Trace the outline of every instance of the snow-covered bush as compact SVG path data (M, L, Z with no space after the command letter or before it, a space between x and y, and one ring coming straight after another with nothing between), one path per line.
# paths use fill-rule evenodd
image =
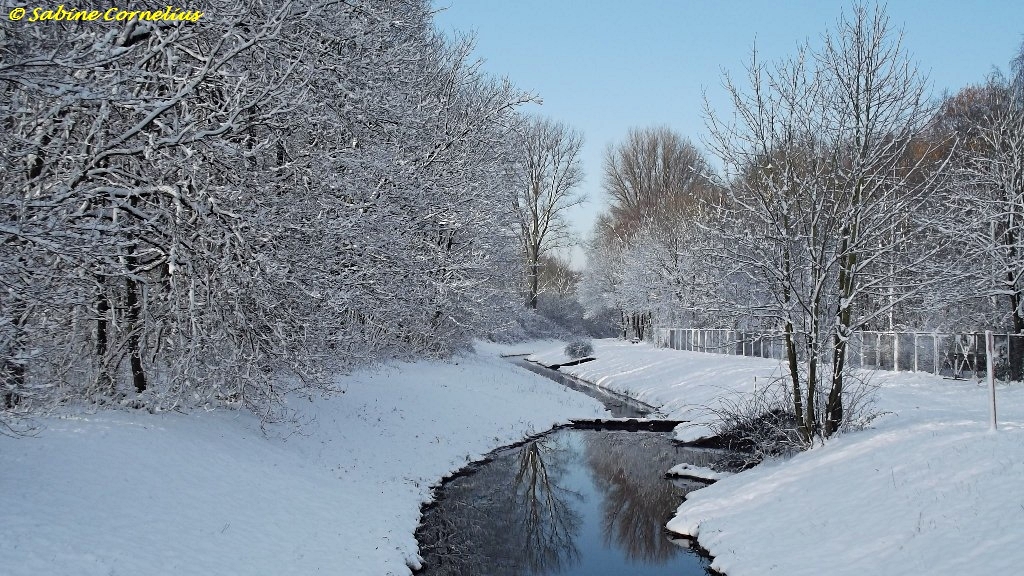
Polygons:
M591 342L587 340L576 340L567 344L565 348L565 354L571 358L575 359L587 357L593 355L593 347Z

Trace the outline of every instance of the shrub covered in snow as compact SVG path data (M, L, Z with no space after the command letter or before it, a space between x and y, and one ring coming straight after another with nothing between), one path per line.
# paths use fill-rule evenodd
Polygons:
M565 354L571 358L575 359L589 356L593 354L593 348L592 343L588 340L576 340L567 344L565 348Z

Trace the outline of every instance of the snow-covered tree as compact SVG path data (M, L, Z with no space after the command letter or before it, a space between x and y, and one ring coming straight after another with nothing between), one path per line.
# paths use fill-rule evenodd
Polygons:
M290 389L327 386L322 373L390 356L448 352L494 322L514 283L518 258L511 223L515 106L530 99L506 81L485 77L469 58L469 42L448 42L432 27L429 1L409 0L387 3L212 0L198 23L134 20L113 28L73 20L28 27L0 21L0 146L5 177L0 183L0 290L0 369L5 411L12 414L69 394L118 398L152 407L227 401L275 418Z
M714 142L728 173L722 232L734 272L745 276L754 290L740 306L769 326L773 324L784 332L794 409L803 437L834 434L844 422L848 346L852 334L902 300L929 285L916 270L947 241L932 221L915 218L946 171L925 169L930 154L910 154L911 147L919 144L931 112L925 102L923 81L914 70L882 11L855 6L850 17L843 17L818 51L803 48L797 56L770 69L754 61L749 70L749 89L742 89L726 78L726 86L735 104L735 123L711 113ZM929 248L893 266L894 257L910 238Z

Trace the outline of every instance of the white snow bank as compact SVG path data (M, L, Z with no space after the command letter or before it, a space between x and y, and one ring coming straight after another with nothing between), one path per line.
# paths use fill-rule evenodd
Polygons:
M633 344L622 340L602 339L593 341L595 360L572 366L561 367L559 371L572 375L609 390L630 396L655 407L668 419L689 421L676 428L677 440L690 441L712 435L711 425L715 420L714 411L724 401L736 399L739 394L752 391L759 382L762 386L780 373L778 360L682 351L654 347L646 343ZM562 348L550 348L529 356L528 360L544 364L559 363L557 359L565 356Z
M673 467L667 471L667 475L708 481L711 482L717 481L733 474L730 472L718 471L708 468L686 463L681 463Z
M413 533L432 484L494 448L574 418L608 416L598 402L500 360L471 355L452 363L395 364L374 373L361 373L340 380L346 394L296 405L307 424L293 435L288 427L272 427L270 437L263 435L255 418L238 412L153 415L135 412L110 412L42 420L45 427L36 439L0 437L0 491L4 496L0 540L4 544L3 573L9 576L47 574L103 575L110 574L341 574L364 575L408 574L418 555Z
M988 431L988 388L971 383L955 382L927 375L876 373L880 409L891 412L878 419L871 429L844 435L786 461L767 463L690 494L667 528L679 533L699 536L700 544L716 557L712 566L730 576L777 574L790 576L807 575L1016 574L1024 563L1024 454L1024 386L999 386L1000 431Z

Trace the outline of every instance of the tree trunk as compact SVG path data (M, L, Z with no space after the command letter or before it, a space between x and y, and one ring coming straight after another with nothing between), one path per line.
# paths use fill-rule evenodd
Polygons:
M97 277L98 288L96 302L96 343L95 350L99 367L97 378L97 388L108 388L113 395L115 391L115 384L107 369L108 335L108 320L110 309L109 301L104 292L104 285L102 277Z
M535 258L530 265L530 282L528 299L527 304L529 308L536 310L538 306L539 278L539 265Z
M792 390L795 414L801 436L806 440L810 440L810 430L808 429L804 420L804 413L801 386L799 376L799 369L798 358L794 338L794 331L792 322L787 321L785 327L785 343L788 363L792 385Z
M140 345L142 328L140 324L141 310L138 294L138 283L130 277L126 279L126 295L127 313L126 322L128 329L128 348L133 384L137 392L141 393L147 389L146 377L142 366Z
M852 318L852 299L854 288L854 278L858 255L851 249L857 238L857 225L856 221L848 227L841 243L841 253L839 277L838 276L839 301L837 317L838 323L834 337L832 383L826 407L825 437L829 437L837 432L843 421L844 416L843 393L846 352L850 325ZM854 200L854 206L859 206L862 185L858 183L858 190Z

